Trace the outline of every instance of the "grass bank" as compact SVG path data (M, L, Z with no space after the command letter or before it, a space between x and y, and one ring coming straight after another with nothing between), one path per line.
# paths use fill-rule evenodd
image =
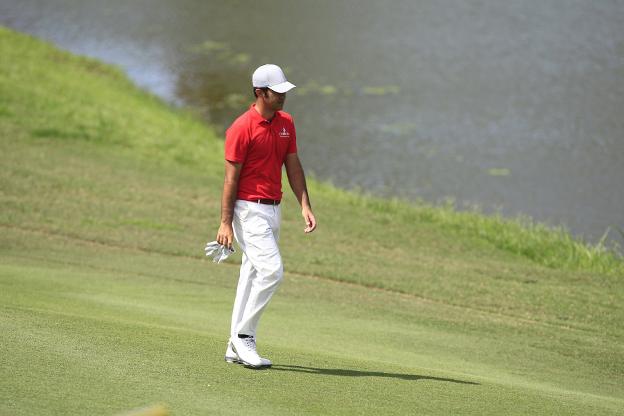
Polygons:
M202 258L203 243L214 238L218 222L222 172L222 141L192 115L173 109L131 84L118 70L89 59L75 57L29 37L0 28L0 148L2 152L0 180L0 281L2 348L0 359L0 414L109 414L164 401L173 414L502 414L619 414L624 407L622 302L624 268L620 259L600 247L584 245L563 232L480 215L353 194L313 181L310 186L320 230L306 237L294 198L287 196L283 206L283 251L287 279L264 318L260 346L277 364L272 371L252 372L222 363L238 259L217 267Z

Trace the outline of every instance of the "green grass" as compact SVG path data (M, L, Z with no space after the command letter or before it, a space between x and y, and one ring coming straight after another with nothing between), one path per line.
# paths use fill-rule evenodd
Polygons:
M346 192L314 181L309 185L320 229L307 237L296 204L290 194L284 202L282 246L287 278L262 320L259 348L277 364L269 371L252 371L222 362L236 281L238 257L218 266L202 258L204 242L213 239L218 225L223 145L213 132L184 110L174 110L130 84L118 70L88 59L75 57L29 37L0 29L0 142L2 166L0 184L0 415L112 414L164 402L173 415L208 414L624 414L623 271L622 259L598 246L587 246L562 231L473 213L458 213L449 208L414 205Z

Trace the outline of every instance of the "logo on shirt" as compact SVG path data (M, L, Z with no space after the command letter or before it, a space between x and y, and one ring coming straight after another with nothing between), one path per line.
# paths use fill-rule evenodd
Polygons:
M287 138L291 137L290 136L290 133L283 127L279 133L278 133L280 137Z

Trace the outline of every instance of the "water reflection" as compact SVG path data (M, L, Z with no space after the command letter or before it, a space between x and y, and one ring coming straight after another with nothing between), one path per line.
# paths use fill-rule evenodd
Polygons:
M249 64L250 56L243 52L235 52L228 44L211 41L206 41L198 45L189 48L190 56L185 67L190 69L179 73L175 87L176 95L181 98L187 103L204 110L202 113L207 122L212 123L222 133L235 117L247 107L252 99L249 70Z

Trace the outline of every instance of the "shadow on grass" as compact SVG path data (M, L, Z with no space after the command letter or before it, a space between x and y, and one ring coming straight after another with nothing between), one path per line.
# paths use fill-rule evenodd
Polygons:
M413 381L424 380L428 380L448 382L463 384L480 385L480 383L453 379L419 375L381 372L375 371L363 371L344 369L318 368L293 365L273 365L270 370L299 372L313 374L332 375L336 376L355 377L380 377L393 378Z

